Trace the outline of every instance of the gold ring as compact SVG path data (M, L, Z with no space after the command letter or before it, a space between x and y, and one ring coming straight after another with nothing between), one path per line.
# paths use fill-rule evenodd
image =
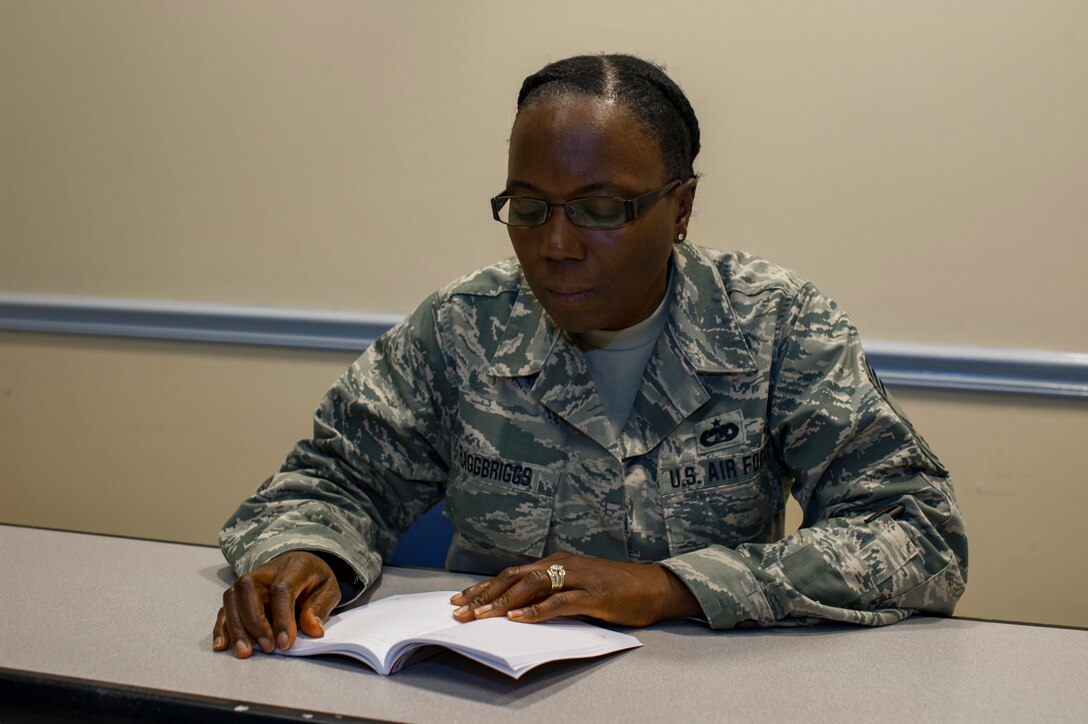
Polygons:
M556 563L549 566L547 573L551 583L551 592L555 592L561 590L565 580L566 571L563 565Z

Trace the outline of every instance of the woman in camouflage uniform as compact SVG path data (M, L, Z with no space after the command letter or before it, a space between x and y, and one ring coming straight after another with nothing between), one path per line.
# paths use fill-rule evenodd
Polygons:
M672 617L703 616L712 627L787 625L828 619L880 626L919 611L950 614L966 580L966 538L946 471L906 420L866 363L855 328L833 302L786 270L748 255L698 248L685 241L698 178L692 166L700 145L698 121L682 91L656 66L626 55L572 57L545 67L523 83L511 138L506 188L491 201L495 218L507 226L516 256L441 289L371 347L331 389L316 414L314 436L299 443L283 465L226 523L220 545L240 577L226 593L214 630L214 647L242 657L292 645L297 626L315 637L334 605L355 598L380 575L381 562L414 519L443 497L455 531L446 566L495 576L453 597L460 620L497 616L528 622L581 614L620 624L645 625ZM784 499L792 493L805 511L802 530L784 535Z

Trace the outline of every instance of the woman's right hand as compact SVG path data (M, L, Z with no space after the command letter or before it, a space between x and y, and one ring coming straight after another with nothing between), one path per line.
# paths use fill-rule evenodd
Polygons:
M259 568L238 578L223 594L223 607L219 610L213 631L213 650L221 651L231 648L236 658L249 658L256 646L266 653L272 653L276 647L286 651L294 644L297 628L312 637L324 636L324 622L340 600L340 588L334 573L328 564L319 556L307 551L290 551L272 559Z

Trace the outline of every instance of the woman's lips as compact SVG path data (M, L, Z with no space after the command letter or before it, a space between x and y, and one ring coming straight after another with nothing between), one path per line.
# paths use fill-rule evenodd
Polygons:
M593 293L594 289L564 290L550 289L549 287L548 291L553 300L562 303L574 303L579 302L587 298Z

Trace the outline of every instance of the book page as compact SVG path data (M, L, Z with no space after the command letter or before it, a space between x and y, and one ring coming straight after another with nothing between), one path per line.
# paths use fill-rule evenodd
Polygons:
M446 628L424 636L426 642L441 644L460 652L485 664L516 676L533 667L549 661L596 656L642 645L637 638L627 634L616 632L578 620L558 620L541 623L517 623L502 616L470 622L451 628Z
M451 612L455 608L448 600L456 591L440 591L421 594L396 595L330 616L325 626L325 637L311 639L300 631L294 646L287 654L294 655L341 652L354 654L359 647L369 650L380 665L376 668L383 669L389 664L390 653L400 645L424 635L458 623L452 619Z

